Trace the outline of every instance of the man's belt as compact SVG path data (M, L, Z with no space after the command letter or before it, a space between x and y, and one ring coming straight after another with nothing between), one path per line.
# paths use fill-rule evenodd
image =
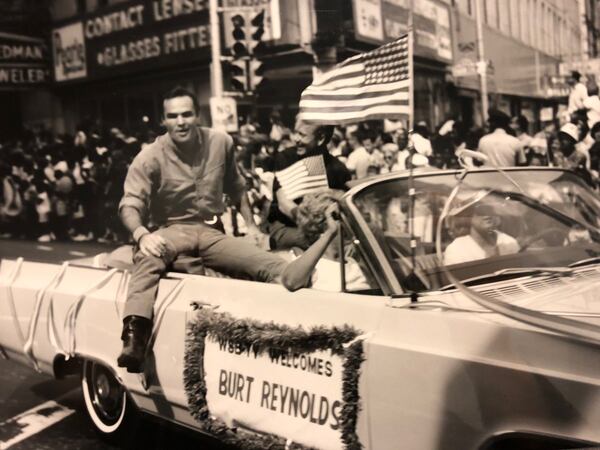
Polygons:
M205 224L210 225L215 225L218 221L219 220L219 216L215 215L213 215L212 218L203 220Z

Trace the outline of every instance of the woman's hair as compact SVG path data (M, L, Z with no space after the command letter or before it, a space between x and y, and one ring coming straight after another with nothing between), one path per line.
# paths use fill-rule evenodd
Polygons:
M339 200L343 192L337 190L329 189L324 191L312 194L305 195L297 210L296 221L297 225L300 230L311 243L317 240L320 235L324 232L327 226L325 212L329 206Z

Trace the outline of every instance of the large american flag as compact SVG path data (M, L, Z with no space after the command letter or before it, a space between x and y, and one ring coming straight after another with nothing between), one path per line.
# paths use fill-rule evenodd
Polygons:
M343 124L372 119L393 118L407 119L411 113L411 92L409 38L408 34L369 52L357 55L337 65L330 71L318 78L302 93L300 103L300 118L309 123L330 124Z
M329 187L328 180L323 155L317 155L304 158L284 169L280 171L276 171L275 175L283 191L289 199L294 200L308 194L318 192Z

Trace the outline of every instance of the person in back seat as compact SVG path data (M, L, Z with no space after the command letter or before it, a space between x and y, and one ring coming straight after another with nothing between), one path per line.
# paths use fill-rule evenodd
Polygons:
M246 185L236 166L232 137L224 133L198 126L198 104L194 94L182 88L175 88L163 98L163 123L168 132L145 148L137 155L129 168L124 186L124 194L119 206L120 217L137 244L134 253L134 265L124 312L122 340L123 349L117 360L119 366L127 368L128 372L141 372L147 344L152 328L153 307L160 277L180 253L197 253L206 266L234 275L249 277L254 280L268 282L276 281L286 265L286 261L250 243L223 234L219 218L224 209L223 194L227 193L234 202L241 202L241 210L251 235L259 237L260 233L254 223L246 194ZM159 228L152 233L146 227L150 215Z
M319 193L306 195L298 207L297 218L299 228L306 238L312 245L299 257L288 264L282 273L280 282L290 291L295 291L304 287L311 287L315 289L336 292L341 292L340 254L343 250L334 239L337 234L337 221L334 217L337 210L337 201L341 193L333 189ZM345 256L345 283L346 290L351 291L365 290L371 287L357 261L351 257Z

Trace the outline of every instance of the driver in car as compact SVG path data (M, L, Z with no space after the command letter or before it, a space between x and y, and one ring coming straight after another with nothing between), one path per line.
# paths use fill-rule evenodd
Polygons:
M516 239L509 235L498 230L500 219L495 210L494 205L488 202L483 202L468 206L460 213L466 215L471 215L470 228L468 234L456 238L449 244L444 253L444 264L448 265L462 263L491 257L499 255L517 253L520 247Z

